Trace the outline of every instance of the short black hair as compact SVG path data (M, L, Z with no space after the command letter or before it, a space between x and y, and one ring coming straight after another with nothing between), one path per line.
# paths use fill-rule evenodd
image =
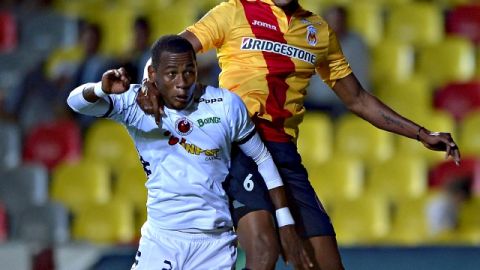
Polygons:
M178 35L164 35L154 42L151 49L152 59L152 65L156 70L159 65L161 54L165 51L172 53L180 53L191 52L193 56L194 60L196 60L196 54L194 49L190 42L186 39Z

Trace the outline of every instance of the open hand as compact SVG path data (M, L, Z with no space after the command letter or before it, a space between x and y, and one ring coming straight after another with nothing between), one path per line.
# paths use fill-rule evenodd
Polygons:
M279 231L282 249L282 254L284 261L288 264L292 264L295 269L310 269L314 266L303 246L302 241L298 235L295 229L295 225L287 225L279 228Z
M123 67L118 69L112 69L105 72L102 76L102 89L105 93L110 94L120 94L125 92L129 89L130 83L130 79L128 78L126 70Z
M157 89L155 84L147 79L144 79L142 85L142 91L137 96L136 100L141 109L147 114L155 116L155 120L157 124L160 123L160 119L164 112L163 108L164 104L162 99Z

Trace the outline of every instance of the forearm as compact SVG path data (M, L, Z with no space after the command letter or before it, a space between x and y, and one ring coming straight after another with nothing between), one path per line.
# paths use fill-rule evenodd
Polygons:
M103 98L99 98L95 93L95 88L94 90L96 84L92 83L88 83L80 86L74 89L69 95L67 99L67 104L76 112L87 115L94 116L102 116L108 111L110 106L109 101Z
M363 91L360 95L357 103L349 108L353 112L373 125L381 129L401 135L411 138L416 138L420 127L419 125L397 113L377 98L366 91Z

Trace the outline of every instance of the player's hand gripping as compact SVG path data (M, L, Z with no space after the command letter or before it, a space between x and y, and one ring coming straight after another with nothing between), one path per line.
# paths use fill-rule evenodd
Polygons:
M291 264L295 269L311 269L313 266L313 264L304 248L302 241L298 235L295 229L295 225L287 225L279 228L279 232L282 249L282 255L284 260L287 264Z
M159 122L162 115L164 115L163 106L164 106L163 99L161 98L159 93L154 82L149 81L148 79L144 79L142 85L142 91L137 96L136 100L141 109L147 114L155 116L155 120L158 125Z
M458 166L461 160L459 148L453 139L450 133L438 132L432 132L422 127L418 131L417 136L417 140L423 143L426 148L437 151L445 151L445 156L446 160L450 155L455 162Z
M118 69L112 69L105 72L102 76L102 90L107 94L120 94L125 92L129 89L130 83L130 79L128 78L126 70L123 67Z

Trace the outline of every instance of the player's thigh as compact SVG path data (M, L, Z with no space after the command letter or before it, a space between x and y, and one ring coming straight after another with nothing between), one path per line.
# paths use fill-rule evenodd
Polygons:
M225 182L224 187L231 201L230 206L233 220L236 227L237 227L239 220L244 216L253 211L263 210L273 213L273 206L270 200L269 194L262 177L259 173L257 165L252 159L241 152L238 148L232 150L232 160L229 175Z
M302 164L301 158L294 143L285 143L267 142L265 143L273 158L283 180L286 190L290 207L298 228L303 238L308 238L316 236L334 236L335 233L329 217L310 183L308 179L308 174L305 168Z

